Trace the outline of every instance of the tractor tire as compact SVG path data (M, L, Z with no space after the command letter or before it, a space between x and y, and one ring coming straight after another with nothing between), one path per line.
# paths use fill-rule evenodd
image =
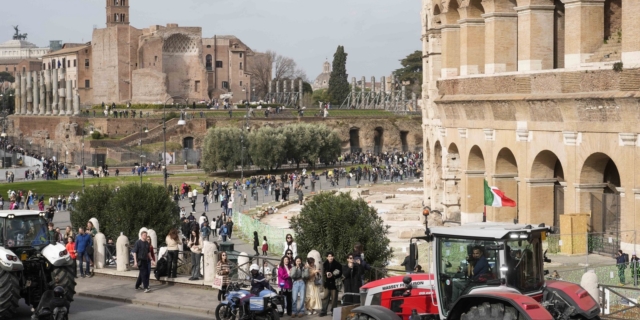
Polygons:
M478 306L474 306L470 308L467 312L462 314L461 320L521 320L525 319L522 315L518 315L518 313L515 308L498 303L491 304L486 302Z
M58 267L53 269L52 274L52 278L56 283L56 285L64 288L66 297L69 302L74 301L74 296L76 292L75 289L76 284L73 267L68 266L64 267Z
M20 295L20 287L18 278L15 273L8 272L0 269L0 319L12 319L19 305Z

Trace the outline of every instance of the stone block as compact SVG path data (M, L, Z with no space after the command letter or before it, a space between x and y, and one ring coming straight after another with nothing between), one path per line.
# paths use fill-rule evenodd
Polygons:
M364 189L359 193L362 195L370 195L370 190L368 189ZM360 188L360 186L357 187Z

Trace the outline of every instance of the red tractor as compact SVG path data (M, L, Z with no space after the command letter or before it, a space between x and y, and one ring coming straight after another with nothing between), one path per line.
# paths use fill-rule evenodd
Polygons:
M492 319L535 320L550 319L566 320L589 319L599 319L600 307L587 291L577 284L561 281L545 280L544 262L548 260L543 253L542 243L551 229L542 224L538 226L495 223L479 223L453 227L426 228L426 236L414 238L431 242L433 246L433 266L435 274L416 274L392 277L368 283L361 288L361 306L349 311L352 319L408 320L421 319L479 320Z

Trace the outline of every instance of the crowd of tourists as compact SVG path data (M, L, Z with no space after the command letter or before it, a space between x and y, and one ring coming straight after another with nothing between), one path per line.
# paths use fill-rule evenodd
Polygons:
M49 208L55 212L62 211L67 211L72 209L74 204L79 200L79 192L71 192L68 196L58 195L57 197L54 195L40 195L36 192L19 190L8 190L7 195L8 203L5 205L5 200L0 194L0 210L4 210L6 205L6 209L13 210L18 210L22 209L31 210L37 210L44 211L47 203Z

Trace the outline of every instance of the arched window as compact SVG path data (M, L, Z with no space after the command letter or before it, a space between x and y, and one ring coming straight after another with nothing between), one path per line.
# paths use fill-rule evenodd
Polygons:
M119 22L119 15L118 14L114 14L114 20L115 22Z
M206 57L206 69L209 71L213 70L212 69L212 55L210 54L209 53Z

